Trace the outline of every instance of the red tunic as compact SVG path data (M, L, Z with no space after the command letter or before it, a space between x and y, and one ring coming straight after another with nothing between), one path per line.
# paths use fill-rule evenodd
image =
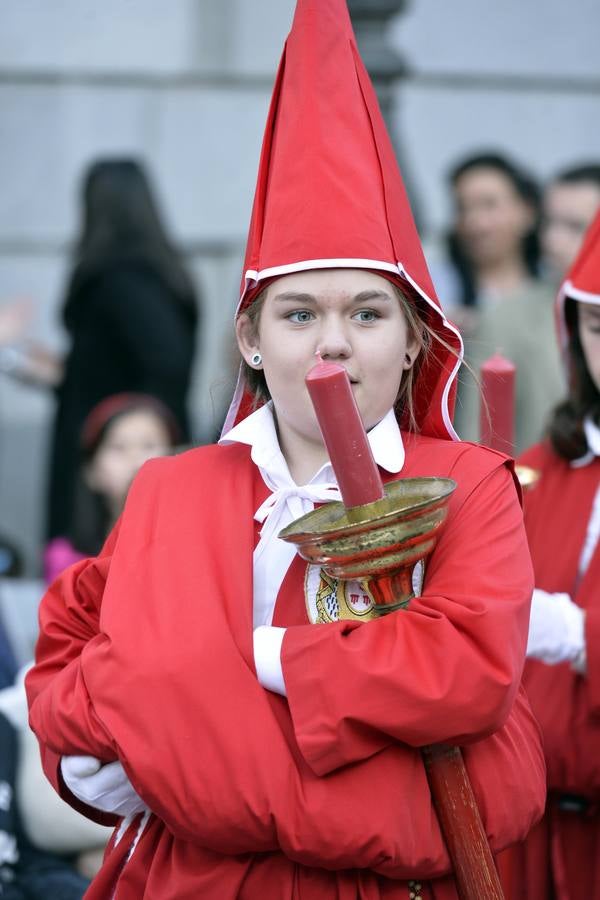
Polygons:
M518 688L523 664L532 576L517 493L504 457L477 447L422 437L407 437L404 476L433 474L453 477L458 483L439 542L428 564L422 592L406 610L378 620L308 624L304 587L305 565L296 559L283 582L275 611L275 623L288 625L282 652L288 700L264 690L256 679L252 645L252 552L256 537L253 513L268 493L246 446L208 447L146 465L136 479L120 523L98 559L75 565L51 588L42 603L37 663L27 678L32 724L40 740L47 774L57 784L57 754L90 753L106 760L120 758L133 784L154 812L130 859L126 859L137 822L108 855L88 894L90 900L111 897L117 881L116 900L229 900L233 898L291 900L408 898L408 879L431 882L422 895L444 900L457 896L417 747L439 741L460 742L494 850L521 838L542 813L545 778L538 729Z
M531 659L525 666L524 684L544 736L549 791L546 815L524 844L503 854L501 865L508 900L545 900L552 896L562 900L600 900L600 725L600 543L596 548L584 576L578 580L578 568L595 495L600 483L600 458L580 467L574 467L554 454L548 445L538 445L524 455L522 462L542 472L537 485L526 494L525 521L534 565L536 586L548 592L565 592L586 611L585 635L587 652L587 676L578 675L568 662L553 666ZM574 801L583 811L564 809Z

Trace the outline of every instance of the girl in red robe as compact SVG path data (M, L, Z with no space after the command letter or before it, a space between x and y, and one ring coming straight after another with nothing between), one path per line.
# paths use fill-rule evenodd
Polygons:
M537 726L519 689L533 579L512 465L503 455L458 441L450 420L462 342L437 303L374 91L358 55L344 0L300 0L278 73L264 140L236 328L244 368L221 443L145 465L131 488L123 514L98 558L79 563L52 586L42 603L36 665L27 678L32 725L40 740L46 771L66 800L92 817L115 824L115 835L88 898L171 900L277 900L457 898L452 868L436 817L419 748L431 743L460 743L493 851L522 838L542 812L545 770ZM277 533L294 518L339 494L304 382L317 353L346 367L383 479L425 475L449 476L458 483L435 551L412 575L416 596L406 611L376 619L372 599L362 583L338 583L302 561Z
M559 294L557 306L560 335L570 377L569 397L555 410L547 440L528 451L521 460L540 475L534 487L526 495L525 523L536 573L524 681L533 708L543 730L548 774L548 796L545 816L526 841L503 856L501 866L509 900L548 900L600 899L600 629L600 414L600 212L590 229L580 253Z

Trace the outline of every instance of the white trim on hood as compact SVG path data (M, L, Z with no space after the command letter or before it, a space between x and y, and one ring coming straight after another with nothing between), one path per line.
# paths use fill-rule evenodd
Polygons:
M600 294L593 293L582 290L575 287L570 280L566 280L563 284L561 289L564 295L581 302L595 304L600 304Z

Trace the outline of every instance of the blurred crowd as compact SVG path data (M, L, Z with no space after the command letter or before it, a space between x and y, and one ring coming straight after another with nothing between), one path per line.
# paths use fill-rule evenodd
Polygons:
M557 173L543 188L523 165L502 154L487 151L462 160L452 170L448 179L454 213L444 246L436 248L430 261L431 273L442 304L451 320L460 327L465 343L465 364L460 375L455 427L463 440L479 440L480 396L478 376L481 364L498 350L516 365L515 449L518 454L541 438L550 412L566 391L554 333L553 302L559 285L575 257L600 202L600 161L571 166Z
M145 167L134 159L105 159L93 163L85 175L82 192L81 226L60 315L71 342L64 359L26 337L32 303L16 299L0 307L0 364L5 374L56 394L48 474L46 541L40 559L45 581L50 582L69 565L97 553L122 510L130 483L145 460L171 453L190 439L187 403L199 310L197 292L179 253L167 235ZM5 791L5 804L0 803L0 896L17 900L28 898L81 898L98 866L109 830L84 819L58 799L42 774L36 742L28 728L23 679L33 652L35 626L27 642L28 629L23 627L24 610L36 617L10 585L22 572L20 549L5 540L0 545L3 602L0 606L0 794Z
M187 402L200 310L198 292L180 254L167 234L144 166L135 159L107 159L94 162L86 173L81 194L81 226L60 315L70 343L64 359L28 338L32 301L6 299L0 307L0 373L56 393L48 474L45 547L40 552L40 571L48 582L70 564L97 552L124 505L129 484L146 459L173 453L191 440ZM527 167L499 152L485 151L456 162L447 178L453 214L444 237L426 240L432 277L447 317L459 326L465 341L465 364L461 372L455 426L462 439L479 440L479 374L480 364L498 349L517 365L516 448L518 453L541 438L551 411L565 393L553 321L553 298L600 204L600 161L575 162L541 185ZM28 729L22 681L33 647L17 637L24 631L9 601L12 583L22 575L21 553L9 540L0 540L0 773L0 869L0 896L11 898L81 898L109 833L63 805L43 779L35 741Z

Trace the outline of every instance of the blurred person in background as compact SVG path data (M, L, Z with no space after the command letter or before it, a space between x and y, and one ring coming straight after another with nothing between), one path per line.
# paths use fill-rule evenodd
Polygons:
M36 741L28 727L27 707L24 690L9 632L0 613L0 897L9 900L81 900L88 886L93 872L82 873L78 863L88 864L91 846L101 855L107 836L107 830L85 819L57 798L44 779ZM35 837L41 837L39 845Z
M455 217L447 237L447 257L444 263L433 263L432 274L444 308L467 335L473 329L479 311L529 287L538 279L539 245L537 230L540 208L539 189L534 180L509 159L499 153L489 152L470 156L456 165L448 175Z
M0 618L0 785L5 801L0 807L0 831L4 831L5 848L0 847L0 896L13 900L80 900L100 865L109 831L73 811L54 794L43 774L36 740L29 728L23 680L28 664L17 675L17 665L9 634ZM67 566L86 556L98 553L108 532L121 512L130 483L146 459L170 453L179 436L179 429L174 416L162 402L148 395L122 394L107 398L95 407L86 420L82 436L82 460L76 483L75 508L68 537L54 539L47 548L45 556L46 577L51 581Z
M4 900L80 900L84 895L100 863L109 833L107 829L89 821L62 802L48 787L43 775L37 745L28 727L27 709L21 675L15 684L7 684L0 692L0 894Z
M63 320L72 342L64 364L64 373L57 390L57 407L52 438L49 485L48 537L64 536L70 524L74 498L74 477L78 464L80 435L84 420L94 406L105 397L124 392L140 392L156 396L172 411L184 440L190 438L186 402L193 360L198 312L195 289L180 256L167 235L145 171L138 161L131 159L105 159L93 163L85 176L83 192L83 219L63 310Z
M106 398L93 409L85 421L81 437L81 451L75 483L74 504L70 523L64 534L53 538L46 548L44 556L44 574L49 583L68 566L86 557L98 555L107 535L121 513L130 484L140 468L148 459L169 454L178 442L180 434L179 426L174 416L162 402L148 395L138 394L121 394Z
M600 161L582 164L562 170L549 182L544 192L543 203L543 215L541 233L541 245L545 274L558 286L573 263L581 246L585 234L600 206Z
M498 153L487 153L469 157L456 165L450 176L456 217L448 238L448 261L443 269L433 267L433 277L447 314L461 326L465 340L465 359L470 368L462 367L454 425L463 440L478 441L481 397L477 378L481 364L498 350L517 365L516 402L516 448L520 451L540 438L550 410L564 391L554 336L551 289L539 279L539 252L538 229L540 198L537 185L530 175L506 157Z
M525 522L534 566L536 587L532 600L524 684L543 733L548 776L548 795L545 816L523 843L501 855L500 864L507 900L600 900L600 592L600 258L600 211L559 293L557 303L560 341L569 375L569 389L565 399L554 411L546 439L526 452L520 461L534 470L539 478L525 494Z

